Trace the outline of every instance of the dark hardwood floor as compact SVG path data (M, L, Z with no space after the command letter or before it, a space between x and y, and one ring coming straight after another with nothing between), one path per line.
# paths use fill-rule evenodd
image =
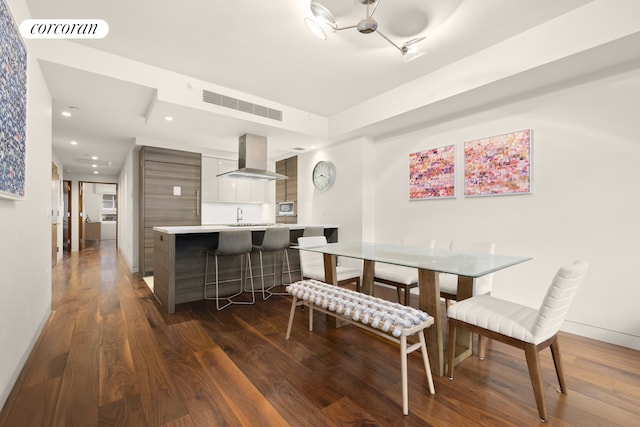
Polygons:
M457 367L453 382L446 377L434 377L436 394L429 395L420 354L412 354L409 363L409 415L403 417L398 346L355 327L328 328L317 313L314 333L307 332L307 316L297 315L290 341L284 339L291 299L281 296L250 306L234 306L216 313L214 301L178 305L175 315L165 315L143 281L131 273L110 244L103 242L101 246L70 255L54 269L52 314L0 415L0 426L85 426L108 425L137 426L329 426L333 425L390 426L540 426L523 353L496 342L490 342L486 361L471 357ZM550 352L542 352L542 365L551 426L640 426L640 352L564 333L559 337L569 394L559 395ZM395 290L383 291L394 299Z

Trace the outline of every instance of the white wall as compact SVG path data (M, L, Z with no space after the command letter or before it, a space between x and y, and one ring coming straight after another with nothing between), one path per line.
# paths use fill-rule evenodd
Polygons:
M376 197L376 239L384 241L397 241L406 234L437 238L438 246L446 246L450 239L495 241L497 252L534 257L531 262L495 273L493 295L537 307L557 267L582 257L590 263L588 275L569 315L565 330L640 349L640 280L635 272L640 253L637 243L640 239L640 203L638 196L640 145L638 122L640 115L640 68L631 71L511 103L507 103L414 132L380 142L376 146ZM533 195L472 198L463 198L463 142L526 128L533 128ZM408 202L408 153L456 143L457 151L457 199Z
M237 208L242 208L242 222L262 223L275 221L275 214L270 210L266 213L265 205L272 206L274 204L231 203L212 202L203 202L202 207L201 224L224 224L235 223L237 219Z
M339 240L362 240L370 231L364 225L366 196L369 185L364 178L368 169L365 165L366 151L371 152L370 147L371 142L368 138L362 137L344 143L338 144L311 152L298 154L298 222L304 224L331 224L339 226ZM336 168L336 179L334 184L330 189L320 193L313 185L311 177L313 168L317 162L322 160L327 160L333 162ZM341 264L357 267L361 262L348 259L341 259Z
M138 151L134 146L128 155L118 180L118 247L121 255L132 272L138 272L138 214L139 210L138 201L139 188L138 179Z
M51 99L38 62L30 55L27 69L29 86L27 91L26 168L27 174L24 200L18 201L0 199L0 234L2 241L0 248L0 355L0 408L4 404L50 312L51 294L51 160ZM24 0L8 0L7 4L16 22L28 18L28 10Z

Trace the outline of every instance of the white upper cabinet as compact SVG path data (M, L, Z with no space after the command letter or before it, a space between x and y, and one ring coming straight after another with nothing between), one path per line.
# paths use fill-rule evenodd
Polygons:
M216 176L218 168L218 159L202 156L202 169L201 173L202 179L202 201L207 202L218 201L218 185Z
M263 203L267 202L266 187L267 189L268 182L263 181L253 180L251 183L251 197L253 201L259 203Z
M229 172L237 169L237 161L202 156L202 202L209 202L257 203L266 203L266 183L261 181L230 178L216 178L218 174Z
M223 202L236 202L237 200L236 193L237 179L233 178L216 178L218 189L218 201ZM237 169L237 161L222 159L217 159L217 174L220 174L232 171Z

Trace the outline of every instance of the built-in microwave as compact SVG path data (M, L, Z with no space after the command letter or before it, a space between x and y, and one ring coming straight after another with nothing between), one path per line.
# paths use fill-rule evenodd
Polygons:
M294 216L295 214L295 202L291 201L286 201L284 202L277 202L277 210L276 215L279 216Z

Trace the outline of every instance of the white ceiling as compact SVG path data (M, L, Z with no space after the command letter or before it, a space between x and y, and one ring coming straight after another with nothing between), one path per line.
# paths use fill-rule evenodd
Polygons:
M308 32L302 20L308 13L309 0L256 1L252 0L192 0L179 3L167 0L67 0L60 2L45 0L26 0L33 18L92 18L106 20L110 29L106 39L80 41L84 45L325 117L331 116L585 4L591 0L381 0L375 16L381 31L399 45L417 36L428 37L419 45L428 53L412 62L403 64L400 52L376 34L364 35L353 29L330 33L326 41L318 40ZM90 157L97 156L102 163L97 168L107 175L117 175L136 137L181 141L216 141L215 149L235 151L238 136L247 132L269 135L269 157L277 157L298 146L307 148L328 141L211 114L192 112L188 120L173 124L170 132L163 124L144 120L155 93L155 89L41 60L42 69L53 99L53 150L67 172L83 173L92 172ZM353 25L364 15L364 8L358 0L322 0L323 4L333 12L340 26ZM71 118L63 118L59 112L69 106L78 107ZM371 129L374 137L390 131L382 125ZM70 146L71 139L79 142L77 146ZM177 117L186 111L175 111Z

